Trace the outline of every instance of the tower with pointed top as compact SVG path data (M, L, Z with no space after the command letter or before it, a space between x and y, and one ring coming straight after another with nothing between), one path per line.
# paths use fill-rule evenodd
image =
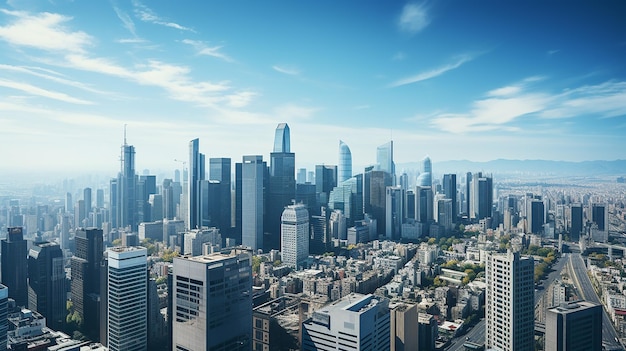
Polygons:
M285 123L279 123L276 129L273 152L270 155L269 189L267 200L267 208L264 232L268 233L268 240L264 241L266 250L273 249L280 249L280 238L281 218L284 208L292 203L295 199L296 182L295 177L295 154L290 151L290 131L289 126Z
M187 210L186 223L187 229L194 229L202 225L201 224L200 219L202 219L200 201L201 203L200 190L200 184L205 178L205 155L199 152L199 139L197 138L189 141L189 170L187 190Z
M120 164L121 168L117 178L112 181L111 192L115 189L116 194L111 193L111 198L116 200L112 207L117 213L113 216L113 226L122 228L130 226L132 230L137 230L138 225L136 195L136 182L137 182L135 170L135 149L133 145L128 145L126 135L126 124L124 130L124 143L121 148Z

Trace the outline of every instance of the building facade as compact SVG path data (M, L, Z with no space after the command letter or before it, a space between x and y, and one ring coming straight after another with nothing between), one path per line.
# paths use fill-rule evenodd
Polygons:
M485 348L506 351L534 351L534 263L532 258L521 257L519 253L509 252L502 254L488 254L485 268L487 289L486 294L486 318Z
M301 204L287 206L284 210L281 217L281 251L282 261L289 266L299 268L302 266L302 262L306 260L309 254L309 242L310 238L309 231L309 213L305 206Z
M250 248L255 252L260 249L263 249L264 207L264 178L266 165L261 156L243 156L242 168L241 211L242 245Z
M147 350L147 278L146 274L147 266L147 249L142 247L114 247L107 250L108 263L107 278L107 311L108 315L107 322L107 345L111 351L136 351Z
M28 263L29 277L28 297L29 301L28 308L36 311L43 315L46 319L48 327L55 330L60 330L64 325L67 313L66 306L67 297L66 288L66 277L64 269L64 259L62 250L58 244L47 242L39 242L34 244L29 251Z
M176 290L176 295L172 300L172 350L183 351L192 350L197 351L206 350L223 351L250 350L252 337L252 286L251 255L249 251L237 249L226 253L217 253L209 255L190 257L178 257L173 260L173 286Z
M1 240L1 278L2 284L8 288L9 297L15 300L17 306L21 306L26 307L28 303L27 271L27 243L23 236L23 227L9 227L6 239Z
M566 351L571 350L602 351L602 316L603 310L601 305L585 301L579 301L577 302L563 303L558 306L548 309L546 313L546 318L545 351Z
M315 311L311 317L303 322L301 326L302 334L302 351L346 349L347 350L363 350L386 351L390 350L390 312L388 307L389 303L387 299L369 294L365 295L352 293L333 303Z

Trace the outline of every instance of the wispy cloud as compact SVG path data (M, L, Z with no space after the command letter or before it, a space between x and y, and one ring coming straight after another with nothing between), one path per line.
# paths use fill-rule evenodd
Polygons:
M440 113L429 119L432 126L443 131L457 134L497 130L514 131L518 130L513 123L523 117L528 116L534 116L540 118L561 118L588 117L607 118L626 115L626 82L619 82L611 81L596 85L585 86L573 89L566 90L560 93L532 92L528 89L530 83L538 81L542 77L530 77L516 84L502 87L487 92L485 98L474 101L467 113Z
M289 75L293 75L295 76L300 74L300 71L296 68L288 66L278 65L273 65L272 68L273 69L278 72L281 73Z
M17 90L28 93L34 95L69 103L85 105L92 104L92 102L76 98L63 93L48 90L31 85L26 83L11 81L10 80L0 79L0 86Z
M72 17L51 13L41 13L32 15L28 13L19 11L10 11L0 8L0 12L13 17L15 19L6 25L0 27L0 38L14 45L58 52L84 53L86 47L90 45L94 42L94 38L87 34L81 31L73 31L65 27L64 24L72 19Z
M0 70L23 73L42 78L58 83L69 86L77 88L93 93L104 95L114 95L113 93L107 92L100 90L94 88L84 83L63 78L62 79L62 75L57 72L37 67L16 66L10 65L0 64Z
M66 23L72 18L50 13L36 14L2 11L16 18L13 22L0 28L0 38L16 46L29 47L57 54L45 59L47 63L58 66L113 76L143 85L156 86L166 91L171 99L188 102L203 106L214 107L221 105L238 108L246 106L258 93L247 90L236 90L226 81L215 82L194 80L189 67L171 64L156 60L150 60L143 64L127 65L120 64L111 59L91 55L88 49L93 41L92 37L82 31L73 31L66 27ZM84 103L86 101L35 89L24 86L12 84L13 88L39 95L75 103Z
M277 118L281 120L291 121L295 120L308 119L316 112L321 109L314 107L303 106L293 103L289 103L276 107L274 111Z
M136 38L137 37L136 30L134 22L127 13L123 11L119 8L117 6L113 6L113 9L125 28L130 32L132 36Z
M427 12L428 12L425 4L408 3L404 6L400 15L398 19L397 24L398 28L402 31L411 34L415 34L419 32L425 28L430 24L430 19Z
M148 7L139 1L135 0L133 2L134 10L135 14L141 21L151 23L168 27L184 31L196 32L192 28L186 27L177 23L165 20L159 16L152 10Z
M221 59L228 62L232 62L234 60L227 55L221 52L222 46L214 46L212 47L203 42L189 39L183 39L182 43L189 45L195 48L198 55L210 56Z
M426 71L404 78L398 80L390 84L389 87L396 87L409 84L416 83L422 81L428 80L439 76L449 71L453 70L474 59L473 55L466 54L462 55L453 62L430 70Z
M393 55L392 60L395 61L402 61L406 59L406 54L404 52L400 51Z

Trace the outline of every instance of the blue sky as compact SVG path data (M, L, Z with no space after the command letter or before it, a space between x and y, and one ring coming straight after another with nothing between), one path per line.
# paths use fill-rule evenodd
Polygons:
M427 2L373 1L14 1L0 5L0 168L22 170L118 172L119 149L126 123L129 143L135 145L137 169L165 170L181 166L173 160L186 158L188 140L199 137L201 150L209 157L229 157L238 162L244 154L270 155L276 124L289 122L297 167L337 163L339 138L352 149L355 170L375 162L375 147L393 138L397 163L418 161L428 154L434 162L461 159L484 161L498 158L567 160L626 159L626 2L556 1L497 2L433 1Z

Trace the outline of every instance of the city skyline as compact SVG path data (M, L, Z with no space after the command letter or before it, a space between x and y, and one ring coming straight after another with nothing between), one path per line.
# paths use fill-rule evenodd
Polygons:
M622 62L626 54L625 24L621 19L626 7L622 2L561 4L484 2L480 4L413 2L376 3L363 6L356 2L247 4L245 9L230 3L179 3L127 1L96 3L10 1L0 7L0 105L3 142L9 151L0 156L4 169L27 172L32 170L114 172L119 169L119 148L127 124L128 143L137 149L137 169L170 170L182 166L173 159L185 159L189 140L201 139L201 152L211 157L229 157L236 163L244 155L261 155L268 161L276 124L286 122L292 130L291 151L297 154L296 168L322 164L337 164L337 143L342 139L351 149L355 172L375 162L376 147L393 139L395 163L417 162L428 154L435 162L448 160L539 159L574 161L626 159L620 144L626 125L626 68Z

